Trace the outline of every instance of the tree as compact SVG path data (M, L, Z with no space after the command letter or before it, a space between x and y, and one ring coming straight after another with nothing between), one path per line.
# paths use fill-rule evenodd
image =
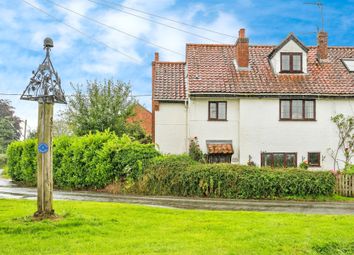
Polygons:
M15 116L14 109L10 104L11 103L7 100L0 99L0 153L4 153L9 143L10 143L14 140L18 140L21 136L21 127L20 125L21 121L19 117Z
M191 139L190 140L189 151L189 155L193 160L204 163L206 162L205 157L201 149L200 148L199 144L198 139L199 138L195 137Z
M336 169L336 165L339 169L339 161L344 162L345 166L345 170L349 166L352 159L354 155L354 116L349 116L345 117L342 113L337 115L331 118L332 122L336 125L338 133L338 141L337 146L335 150L330 149L330 154L334 161L334 170ZM344 156L344 160L338 158L341 151Z
M142 127L140 122L133 122L129 123L130 122L126 123L126 132L131 139L134 140L138 141L143 144L145 144L152 143L152 139L151 135L147 135L145 130Z
M28 132L27 138L29 139L33 139L38 138L37 135L37 130L33 129L30 129Z
M127 123L127 118L133 115L133 108L137 102L131 97L131 85L120 81L105 80L104 82L88 81L87 84L86 89L83 89L83 85L72 85L75 94L68 100L68 108L62 115L65 123L66 121L70 130L72 130L75 135L84 135L94 131L103 131L108 129L120 136L125 133L132 136L134 138L141 139L141 132ZM135 137L136 135L140 137Z
M64 119L66 118L59 118L61 119L55 120L53 122L53 137L56 137L60 136L65 135L69 136L73 134L72 130L70 128L69 123Z

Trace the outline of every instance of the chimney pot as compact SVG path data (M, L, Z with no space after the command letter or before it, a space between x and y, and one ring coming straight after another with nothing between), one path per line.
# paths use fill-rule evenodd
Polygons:
M245 29L243 28L242 27L239 31L239 38L245 38Z

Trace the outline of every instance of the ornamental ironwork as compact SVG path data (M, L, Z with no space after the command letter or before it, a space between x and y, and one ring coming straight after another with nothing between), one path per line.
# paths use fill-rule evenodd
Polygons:
M52 38L46 38L44 41L44 49L46 50L46 54L45 58L36 71L32 71L33 75L28 85L20 98L23 100L38 101L44 103L57 103L66 104L66 101L64 93L61 87L61 80L58 74L55 70L51 61L50 56L50 51L54 46Z

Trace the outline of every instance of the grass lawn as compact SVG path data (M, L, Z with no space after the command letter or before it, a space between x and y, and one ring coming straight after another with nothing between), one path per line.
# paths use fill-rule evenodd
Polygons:
M354 197L346 197L334 194L335 195L329 196L321 196L313 197L309 196L307 197L295 196L291 196L280 198L275 198L275 200L286 200L305 201L324 202L354 202Z
M35 201L19 200L0 200L0 254L150 254L303 254L354 254L354 216L331 216L276 213L244 212L200 211L158 208L112 203L55 201L55 209L63 218L55 221L33 221L30 216L35 210Z

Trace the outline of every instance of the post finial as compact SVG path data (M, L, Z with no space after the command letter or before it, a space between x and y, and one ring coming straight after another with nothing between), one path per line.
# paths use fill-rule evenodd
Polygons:
M50 48L54 47L54 44L52 39L48 37L44 39L44 43L43 44L44 48Z
M44 39L43 45L46 52L45 58L38 68L37 71L33 71L33 75L29 83L26 88L21 97L22 100L27 100L43 102L50 103L59 103L66 104L64 92L61 87L61 80L58 74L55 70L51 61L50 56L50 49L54 47L53 40L48 37Z

